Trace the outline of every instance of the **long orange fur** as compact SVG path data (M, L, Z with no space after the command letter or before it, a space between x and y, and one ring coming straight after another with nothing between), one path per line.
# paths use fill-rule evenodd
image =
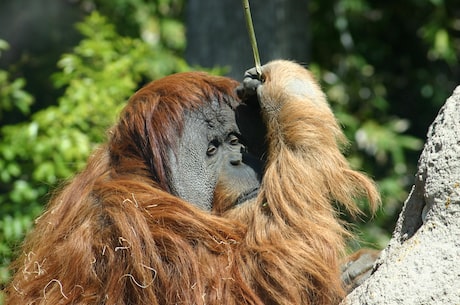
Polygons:
M165 304L337 304L345 294L340 280L339 259L343 253L344 241L348 234L337 217L331 202L337 201L352 212L358 212L354 200L364 195L372 205L378 202L378 194L371 180L350 168L340 151L344 137L320 89L307 70L292 62L277 61L264 66L265 83L260 94L263 113L268 130L268 158L259 196L254 200L233 208L210 212L204 211L170 194L167 184L167 155L183 128L184 114L213 99L227 104L236 99L234 92L237 83L227 78L210 76L203 73L184 73L170 76L147 85L133 96L121 115L120 120L110 131L109 140L90 157L86 168L56 195L27 238L22 249L23 253L14 265L16 273L7 289L6 305L91 304L104 305ZM227 206L238 194L218 186L214 199L216 206ZM308 89L296 91L299 79Z

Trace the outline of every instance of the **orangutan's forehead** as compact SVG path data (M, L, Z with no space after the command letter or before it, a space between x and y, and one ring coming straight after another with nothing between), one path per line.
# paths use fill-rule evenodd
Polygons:
M211 102L204 105L187 113L188 118L194 121L198 121L205 125L210 129L215 129L213 128L221 129L227 127L236 128L235 113L233 109L228 105L224 103L220 103L216 102Z

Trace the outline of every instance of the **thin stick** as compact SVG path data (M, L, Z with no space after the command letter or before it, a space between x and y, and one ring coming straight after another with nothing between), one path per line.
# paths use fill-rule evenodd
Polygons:
M242 0L245 15L246 23L250 41L252 47L255 64L256 71L258 75L258 76L260 80L262 76L262 72L260 60L257 44L256 38L250 11L249 0Z

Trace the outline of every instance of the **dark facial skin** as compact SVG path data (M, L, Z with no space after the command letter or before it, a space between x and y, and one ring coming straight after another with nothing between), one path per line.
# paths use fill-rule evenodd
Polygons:
M246 148L241 142L241 135L236 122L234 110L229 105L212 102L199 109L191 112L186 116L183 134L178 140L177 153L172 155L170 159L171 166L170 181L173 193L185 200L190 202L204 210L211 211L214 191L218 183L232 190L242 194L235 204L240 204L246 200L254 197L260 184L261 166L260 162L246 153Z

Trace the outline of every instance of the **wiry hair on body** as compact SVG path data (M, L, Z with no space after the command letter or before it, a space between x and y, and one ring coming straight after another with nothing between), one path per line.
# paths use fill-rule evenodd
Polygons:
M364 196L374 205L380 200L373 182L362 174L351 169L339 149L344 137L320 89L307 70L289 61L276 61L265 65L263 71L265 79L256 89L267 131L268 148L265 169L257 198L234 206L236 194L230 189L216 188L213 205L226 207L219 210L205 211L171 193L168 177L170 170L169 151L177 149L175 140L183 134L185 113L211 101L236 107L236 82L227 78L194 72L172 75L151 83L133 95L117 123L110 131L109 140L91 156L85 169L53 198L24 243L23 254L13 266L16 273L7 289L6 305L94 304L99 305L166 304L338 304L345 293L340 278L339 260L343 254L345 238L349 235L338 219L332 203L336 201L353 213L358 211L354 200Z
M244 222L253 226L248 228L246 238L248 245L255 247L246 254L247 264L252 271L260 289L267 292L267 304L337 304L344 295L343 285L340 279L339 258L344 255L345 239L349 234L341 224L331 203L339 202L353 215L360 211L354 202L359 198L366 197L374 209L379 202L379 195L373 182L364 175L351 169L340 150L346 140L326 100L325 96L311 74L299 65L289 61L279 60L267 64L263 70L264 80L256 90L267 128L268 153L266 166L257 205L242 208L248 215ZM232 210L233 217L240 217L243 212Z

